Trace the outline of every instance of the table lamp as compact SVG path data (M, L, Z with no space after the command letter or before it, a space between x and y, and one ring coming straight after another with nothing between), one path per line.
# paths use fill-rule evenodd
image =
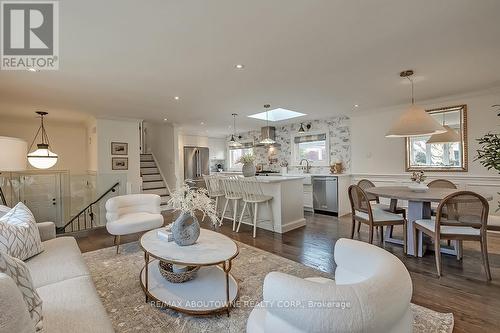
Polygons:
M0 136L0 172L9 172L22 171L26 169L26 164L27 144L25 141L18 138ZM1 187L0 188L0 200L2 205L7 205L5 197Z

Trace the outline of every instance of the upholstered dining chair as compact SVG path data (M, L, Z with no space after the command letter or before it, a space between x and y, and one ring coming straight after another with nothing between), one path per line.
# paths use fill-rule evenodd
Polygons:
M367 193L365 192L372 206L372 208L376 208L391 212L393 213L400 214L405 218L406 218L406 212L405 208L396 206L393 210L391 209L390 205L385 204L381 204L380 201L379 197L373 194ZM366 189L375 187L374 183L367 179L361 179L358 183L357 185L359 186L365 191ZM359 223L357 229L358 234L360 231L361 223ZM392 234L392 229L391 231L391 236Z
M226 201L222 212L221 219L225 218L226 211L231 200L233 205L232 210L232 214L233 224L232 229L234 232L236 228L238 207L239 202L243 199L242 189L241 188L241 184L237 176L228 176L230 177L225 177L221 179L225 195L225 199Z
M480 195L470 191L459 191L449 195L440 202L437 209L437 214L435 218L418 220L413 224L414 228L414 245L418 240L419 232L423 233L431 237L434 242L435 257L438 276L441 276L441 265L440 240L475 241L479 241L481 245L482 258L487 280L491 280L491 275L489 265L487 246L487 223L489 208L487 200ZM446 215L442 214L446 207Z
M220 199L224 198L225 194L222 184L220 175L203 175L203 178L205 182L209 197L214 200L215 200L215 205L216 213L218 216L219 208L219 199ZM205 218L205 213L202 218L202 222Z
M427 186L430 188L436 188L453 189L457 189L457 186L452 182L448 180L444 179L437 179L428 183ZM436 214L436 210L437 206L433 206L432 208L431 206L431 213L434 217Z
M488 220L487 229L493 231L500 231L500 216L493 215L489 215Z
M258 212L259 204L266 203L270 214L270 220L271 224L274 224L273 218L273 214L270 202L273 198L272 196L266 195L263 192L260 184L256 177L249 177L245 178L241 178L238 180L240 184L242 192L242 198L244 205L242 209L236 232L239 232L240 226L243 219L245 210L253 205L253 237L256 238L256 229L258 217ZM249 215L251 216L251 212Z
M404 251L406 254L407 223L406 219L400 215L379 209L373 209L366 192L358 185L351 185L348 190L352 214L352 219L351 240L354 236L356 222L367 224L369 227L369 243L373 244L373 238L374 228L378 226L380 227L381 242L383 245L383 227L388 226L403 225Z

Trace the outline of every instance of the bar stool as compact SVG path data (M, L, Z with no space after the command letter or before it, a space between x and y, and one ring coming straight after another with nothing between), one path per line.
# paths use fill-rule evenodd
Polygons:
M220 178L218 175L203 175L203 178L205 182L209 197L213 199L215 199L215 203L216 215L218 211L218 209L219 198L221 198L225 196L225 195ZM204 213L202 220L203 221L205 217Z
M232 213L233 225L232 230L235 231L236 227L237 218L238 204L243 198L241 186L237 176L230 176L221 179L223 189L224 189L226 201L224 207L221 217L224 220L226 211L231 200L233 201Z
M270 202L274 197L267 195L263 194L260 184L255 177L249 177L247 178L243 178L238 180L240 184L242 192L242 199L244 203L240 218L236 232L238 232L244 215L245 209L250 208L251 205L254 205L253 210L253 237L256 238L256 230L259 204L266 203L268 208L270 212L270 222L274 227L273 215L272 210Z

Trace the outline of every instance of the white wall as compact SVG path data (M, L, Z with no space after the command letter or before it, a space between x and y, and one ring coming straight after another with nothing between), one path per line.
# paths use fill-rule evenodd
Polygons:
M393 122L404 110L406 106L394 107L364 111L351 117L352 153L352 173L396 174L405 172L405 140L401 138L385 138L385 134ZM468 97L462 97L458 96L417 103L427 109L463 104L467 104L468 144L468 153L469 171L466 175L483 176L493 176L498 174L493 171L489 171L482 167L474 158L478 145L476 139L490 131L500 132L500 119L490 106L500 103L500 93L490 93L490 94ZM440 175L445 174L440 171Z
M175 187L177 182L176 178L175 169L174 134L174 125L167 123L158 123L144 122L144 128L146 133L145 137L145 141L148 153L153 153L158 163L158 165L168 184L172 191Z
M58 161L55 166L50 170L68 170L72 174L86 174L87 170L88 160L87 162L86 125L82 122L72 122L51 120L50 115L45 118L45 127L50 140L51 150L58 154ZM0 136L5 136L21 138L27 142L29 148L40 125L40 120L35 118L0 116ZM40 135L33 146L32 151L36 148L36 144L40 142ZM28 164L27 162L28 169L34 169Z
M97 127L97 123L95 118L91 117L86 123L87 147L87 167L88 171L93 173L97 172L98 165L97 161L98 155L98 150Z
M111 178L118 180L125 179L130 186L131 193L140 193L142 183L140 176L140 143L139 120L128 120L106 119L97 118L96 122L97 130L97 167L99 179L99 193L107 188L113 180ZM128 171L112 170L111 142L123 142L128 143L128 156L114 156L117 157L128 157ZM123 192L123 185L121 191Z
M351 116L352 165L353 183L362 178L367 178L379 185L401 185L409 180L409 175L405 170L405 140L401 138L385 138L385 134L393 122L403 111L406 106L395 107L361 111ZM460 189L475 191L493 196L495 200L490 202L492 214L497 206L496 202L500 199L498 194L500 187L500 176L497 171L484 168L479 162L474 161L478 147L476 139L489 132L500 133L500 118L491 106L495 104L500 104L500 91L490 91L472 95L454 96L426 101L419 101L418 104L428 109L440 107L467 104L468 144L468 160L469 168L468 172L428 172L429 179L446 178L456 183Z

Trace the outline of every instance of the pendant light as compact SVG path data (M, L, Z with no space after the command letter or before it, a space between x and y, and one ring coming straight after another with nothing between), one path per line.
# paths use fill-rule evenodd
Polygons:
M241 147L242 145L241 143L237 141L235 137L236 135L236 119L235 121L237 114L235 113L232 114L233 118L233 134L231 134L231 137L229 141L229 147Z
M29 164L38 169L47 169L53 166L57 163L58 155L49 150L50 144L49 139L44 126L44 117L49 113L45 112L38 111L37 114L40 115L41 120L41 124L38 130L28 151L30 151L37 138L40 133L41 135L41 143L37 144L38 149L28 154L27 156Z
M446 130L427 112L421 107L414 104L414 84L411 77L414 73L413 70L408 70L400 73L400 76L409 80L411 84L411 105L409 109L403 113L386 134L386 137L414 137L438 134L446 132Z
M461 141L461 138L459 134L454 130L447 125L445 123L445 113L443 113L443 126L446 130L446 132L441 134L435 134L430 137L427 141L426 144L440 144L457 142Z
M263 106L266 110L266 121L267 137L261 140L260 143L261 144L270 145L275 143L275 141L270 138L270 134L269 123L268 114L270 106L271 105L267 104Z

